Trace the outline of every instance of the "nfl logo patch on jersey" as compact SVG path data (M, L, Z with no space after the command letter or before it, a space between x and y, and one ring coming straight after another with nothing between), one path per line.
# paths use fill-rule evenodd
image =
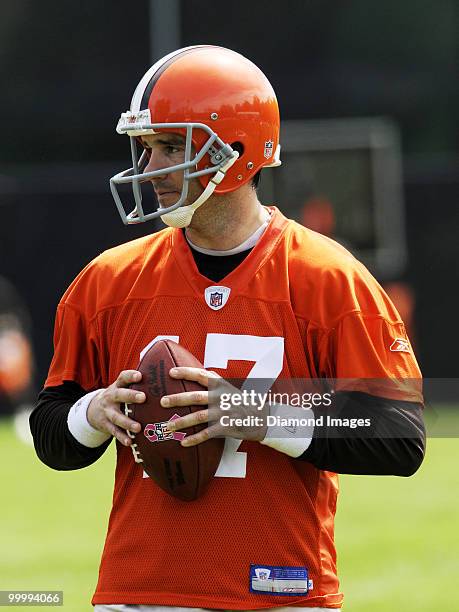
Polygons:
M222 306L223 296L223 294L219 292L215 292L210 294L210 306L217 308Z
M204 295L207 304L210 308L214 310L218 310L224 307L228 300L231 290L230 288L222 286L213 286L206 288Z
M268 580L270 576L271 570L266 568L258 568L258 567L254 570L258 580L262 581L264 580Z
M257 566L252 564L250 567L250 592L259 594L263 593L278 596L298 596L307 594L312 585L309 580L307 568L303 567L281 566Z

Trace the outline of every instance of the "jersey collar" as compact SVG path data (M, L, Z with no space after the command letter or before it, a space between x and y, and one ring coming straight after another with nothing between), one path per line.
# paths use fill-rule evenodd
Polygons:
M219 284L228 287L232 290L230 300L241 291L257 272L272 256L287 226L288 220L275 206L267 207L271 213L271 217L266 229L257 243L241 264L219 282ZM197 295L202 295L206 288L216 283L200 274L193 257L189 244L180 229L174 229L172 233L172 252L185 280L192 288Z

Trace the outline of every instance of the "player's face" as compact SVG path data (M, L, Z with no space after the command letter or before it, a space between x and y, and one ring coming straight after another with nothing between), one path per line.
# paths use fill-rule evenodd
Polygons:
M165 168L183 163L185 159L185 138L178 134L166 133L143 136L141 138L144 148L148 151L150 158L144 172L156 171ZM173 205L179 198L182 192L183 182L183 171L172 172L150 179L159 203L160 207L164 208ZM196 200L203 190L197 178L190 181L187 199L183 205L186 205Z

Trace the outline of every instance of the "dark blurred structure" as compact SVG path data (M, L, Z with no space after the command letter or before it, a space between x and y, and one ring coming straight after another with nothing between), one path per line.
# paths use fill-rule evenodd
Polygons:
M459 309L459 243L457 239L459 180L458 159L459 95L457 81L459 3L455 0L414 0L377 2L365 0L291 0L284 7L259 0L235 0L223 9L202 0L181 1L181 45L204 43L225 45L247 55L267 73L278 95L283 118L308 120L354 117L388 117L400 127L404 168L403 181L408 262L402 277L386 280L409 282L416 294L415 321L418 353L426 376L454 377L457 370L455 350L459 334L455 316ZM62 3L55 0L17 0L0 7L0 67L4 85L0 99L0 111L4 119L0 149L0 273L12 274L31 311L38 362L38 381L44 378L52 351L52 325L56 303L71 279L91 258L105 248L154 230L154 226L123 228L108 190L108 177L129 164L128 140L117 135L114 129L120 113L128 108L133 89L150 62L149 1L143 0L132 8L120 0ZM450 342L443 341L446 325Z
M349 244L344 240L335 234L336 222L336 212L332 202L326 196L321 195L317 196L311 196L305 200L301 213L300 222L307 227L313 230L337 241L347 248L352 251L352 244ZM404 322L412 346L416 348L415 328L413 320L415 309L415 296L413 290L406 282L400 281L391 281L383 284L384 289L394 303Z
M380 118L348 118L344 119L310 120L284 120L281 127L282 165L273 172L263 172L259 193L263 202L275 202L292 218L335 238L356 255L380 281L392 280L406 272L407 258L405 223L405 210L403 196L400 136L397 127L391 120ZM324 214L323 203L327 200L334 218L334 232L324 227L317 227L318 197L322 202L322 218ZM305 219L305 211L311 203L315 202L315 218Z

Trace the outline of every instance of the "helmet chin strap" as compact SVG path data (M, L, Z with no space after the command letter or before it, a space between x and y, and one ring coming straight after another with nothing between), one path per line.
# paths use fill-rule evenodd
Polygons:
M233 156L223 165L209 182L201 195L191 204L186 206L182 206L172 212L161 215L161 220L168 226L181 229L189 226L194 213L212 194L218 184L220 184L229 168L235 163L239 156L239 152L235 151Z

